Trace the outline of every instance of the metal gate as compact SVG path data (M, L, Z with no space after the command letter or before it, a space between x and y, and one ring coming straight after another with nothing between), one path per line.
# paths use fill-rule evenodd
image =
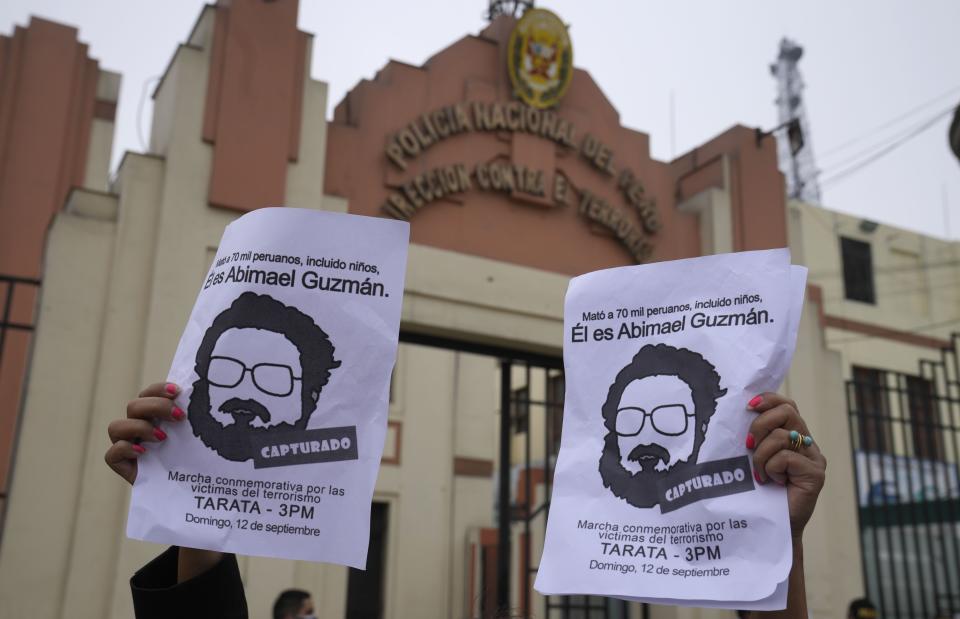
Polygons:
M512 617L544 617L548 619L624 619L628 616L627 603L621 600L596 596L544 596L539 609L533 589L533 582L539 566L532 563L541 555L549 510L554 468L561 438L565 382L560 359L538 361L502 359L500 364L501 398L499 489L498 505L511 505L509 510L498 509L498 547L507 549L512 540L519 540L519 600L510 600L510 552L499 554L497 597L499 609L513 608Z
M866 367L854 367L852 379L847 382L847 398L857 490L857 509L862 549L863 575L868 597L877 605L882 617L929 619L938 615L953 616L960 611L960 448L960 365L958 361L959 334L954 334L949 347L942 350L939 359L920 361L917 375Z
M627 619L628 603L611 598L592 596L541 596L533 591L533 585L544 540L556 459L560 444L565 385L561 358L406 332L401 332L400 340L405 343L439 347L467 353L491 356L499 360L500 405L499 452L495 469L496 495L496 537L482 547L479 617L490 619L502 617L549 619ZM649 616L648 607L643 605L643 619Z

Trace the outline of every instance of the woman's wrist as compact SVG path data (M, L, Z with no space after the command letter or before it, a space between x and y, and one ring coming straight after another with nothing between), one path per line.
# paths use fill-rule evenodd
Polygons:
M796 561L798 558L802 559L803 553L803 544L801 535L792 535L791 540L794 558Z

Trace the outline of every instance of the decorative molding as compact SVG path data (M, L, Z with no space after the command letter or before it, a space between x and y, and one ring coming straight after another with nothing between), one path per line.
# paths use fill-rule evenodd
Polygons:
M908 331L890 328L825 313L823 305L823 295L821 286L810 284L808 288L808 296L812 302L817 304L819 321L822 327L829 327L862 334L867 336L900 342L910 345L938 349L949 348L951 345L949 340L919 334Z
M115 101L110 101L101 99L97 99L94 104L93 114L94 118L113 122L115 120L117 104Z
M392 457L383 457L380 463L385 464L399 466L401 462L402 434L402 422L398 420L388 420L387 424L388 428L388 437L390 428L394 428L394 452Z
M492 477L494 470L494 464L492 460L462 457L456 456L453 461L454 475L458 476L469 477L488 478Z

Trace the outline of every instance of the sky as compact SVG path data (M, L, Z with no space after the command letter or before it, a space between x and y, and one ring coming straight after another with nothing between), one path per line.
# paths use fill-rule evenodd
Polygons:
M804 94L813 151L820 173L823 206L943 238L960 239L960 164L948 148L946 134L951 115L946 112L960 103L960 2L953 0L758 0L714 1L538 0L535 5L553 10L569 25L576 65L589 72L621 115L621 124L650 134L653 157L668 161L736 124L769 129L777 125L776 85L768 66L776 59L780 38L787 36L805 47L800 66L806 86ZM149 94L179 43L184 42L204 3L199 0L5 0L0 3L0 33L7 35L33 15L76 26L101 67L123 74L112 162L115 167L125 150L144 151L152 106ZM368 0L361 2L301 0L299 28L314 35L311 76L329 84L328 119L335 106L360 79L371 78L390 58L417 65L461 37L479 32L485 25L485 0ZM872 161L866 161L899 141L903 143Z

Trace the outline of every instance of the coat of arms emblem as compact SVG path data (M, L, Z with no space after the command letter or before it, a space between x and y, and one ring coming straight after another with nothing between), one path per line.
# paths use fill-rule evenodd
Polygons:
M554 107L569 87L572 77L572 46L566 26L557 15L545 9L534 8L526 11L515 27L510 37L508 55L508 70L516 95L528 105L542 109Z

